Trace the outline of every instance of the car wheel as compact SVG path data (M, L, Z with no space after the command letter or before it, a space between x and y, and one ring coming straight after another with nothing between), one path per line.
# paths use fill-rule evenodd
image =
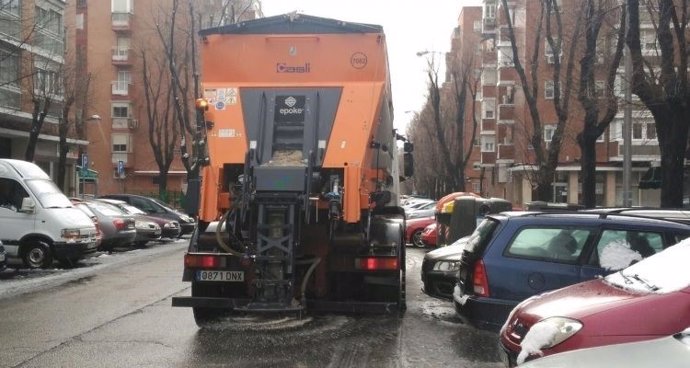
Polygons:
M422 233L423 231L424 230L420 229L415 231L412 235L412 242L415 247L421 248L425 248L425 244L422 241Z
M40 268L46 268L52 265L52 257L50 247L46 242L42 241L33 241L27 245L23 248L23 252L22 257L24 264L28 267L33 269Z

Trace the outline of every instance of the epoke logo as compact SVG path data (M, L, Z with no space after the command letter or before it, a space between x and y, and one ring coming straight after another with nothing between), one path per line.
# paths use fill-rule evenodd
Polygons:
M291 96L285 99L285 103L288 107L293 108L296 103L297 102L295 98Z

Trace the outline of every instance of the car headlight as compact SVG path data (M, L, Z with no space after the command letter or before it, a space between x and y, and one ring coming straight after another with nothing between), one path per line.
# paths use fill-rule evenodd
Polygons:
M163 225L163 227L167 229L170 228L176 228L175 223L173 222L168 222Z
M68 241L77 241L81 237L80 230L81 229L63 229L62 228L61 233L62 238Z
M439 262L434 263L433 270L438 271L449 272L458 271L460 266L460 262L458 261L439 261Z
M520 345L521 351L517 360L518 364L522 364L530 355L541 354L541 349L554 347L564 341L576 334L583 326L581 322L574 319L563 317L549 317L533 325L525 336Z

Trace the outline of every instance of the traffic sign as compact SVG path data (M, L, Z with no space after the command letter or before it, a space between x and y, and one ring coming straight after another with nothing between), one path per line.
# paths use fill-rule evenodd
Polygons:
M119 176L123 176L124 174L125 169L124 166L124 161L120 160L118 162L117 171Z

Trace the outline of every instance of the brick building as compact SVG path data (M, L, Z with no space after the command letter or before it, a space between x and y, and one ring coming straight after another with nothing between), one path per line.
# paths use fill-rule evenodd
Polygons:
M476 101L480 118L478 142L475 146L479 159L467 168L466 175L471 178L474 189L488 196L503 197L518 205L533 201L533 187L528 173L535 168L533 147L528 143L531 132L531 119L528 106L514 65L506 18L501 0L484 0L482 7L464 7L461 13L458 30L454 34L451 53L458 55L472 49L481 62L478 70L481 74L481 94ZM553 201L560 202L578 203L581 195L580 149L576 141L577 134L582 130L584 115L581 104L577 99L579 72L575 71L569 103L569 112L557 169L553 182ZM652 117L643 107L635 107L633 112L631 156L632 165L631 178L632 204L650 206L659 205L659 190L642 187L638 184L653 172L653 167L660 165L659 150ZM620 206L623 202L623 107L604 134L597 142L596 194L598 206ZM553 68L554 56L543 34L540 41L539 61L536 78L539 91L535 97L544 127L543 138L547 145L553 135L558 117L553 103L554 93ZM514 0L508 2L521 62L529 74L535 45L536 26L540 12L538 0ZM563 16L564 36L572 33L575 17L570 17L578 3L562 1L560 11ZM622 90L618 87L622 84L623 67L621 62L615 93L622 98ZM561 63L565 67L569 43L564 40ZM599 70L596 85L604 87L605 75ZM642 28L651 30L652 24L644 22ZM579 62L581 50L577 48L575 62Z

